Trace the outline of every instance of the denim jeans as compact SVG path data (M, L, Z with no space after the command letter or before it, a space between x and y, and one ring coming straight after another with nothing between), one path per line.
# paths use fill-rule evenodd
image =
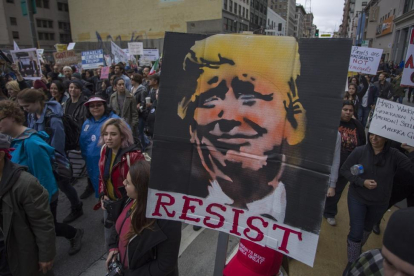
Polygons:
M348 182L349 181L345 178L341 176L339 176L337 181L336 184L335 192L335 196L326 198L324 213L324 217L327 218L335 218L338 212L337 205L341 197L341 195L346 186Z
M350 241L358 243L362 241L364 231L368 232L372 231L373 227L382 217L385 212L388 208L388 203L383 205L368 205L361 202L356 198L351 195L351 193L348 193L348 206L350 221L350 231L348 235L348 238Z
M79 206L80 202L77 192L73 186L71 185L71 181L69 180L61 180L57 182L59 189L66 195L69 200L71 204L72 209L73 209Z
M138 126L139 138L141 142L142 146L142 151L145 151L146 147L150 144L150 142L148 138L145 134L144 129L145 131L145 123L146 123L144 119L140 117L139 120Z
M399 97L394 96L393 98L394 102L397 102L402 104L404 96L403 98L403 96Z
M366 107L360 106L358 110L358 119L364 127L365 127L367 123L367 119L368 119L371 108L368 106Z

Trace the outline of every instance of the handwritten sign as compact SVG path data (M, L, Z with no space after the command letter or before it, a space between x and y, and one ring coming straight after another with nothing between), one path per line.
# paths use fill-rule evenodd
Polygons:
M370 48L354 46L353 45L350 57L349 67L349 71L357 72L361 73L370 74L376 74L382 54L383 50L381 49Z
M143 43L141 42L129 42L128 44L129 54L132 55L142 55L143 53Z
M401 81L401 86L414 86L414 62L413 58L414 54L414 28L411 33L410 43L409 43L407 51L403 73Z
M369 132L389 139L403 143L406 143L411 146L414 146L414 107L409 106L386 100L378 98L373 117L370 127Z
M103 50L101 49L99 50L86 51L82 52L82 65L83 69L94 69L104 65L104 63Z
M68 50L70 51L57 52L53 53L56 65L72 65L77 64L82 61L81 60L79 56L72 50Z
M63 52L67 50L67 44L56 44L55 47L58 53L59 52Z
M102 67L101 71L101 75L100 79L108 79L109 75L109 66L105 67Z
M144 49L143 54L143 60L154 61L158 60L159 58L159 50L157 49Z
M128 61L128 57L127 55L118 45L111 41L111 50L112 54L114 57L115 63L124 62L122 63L127 63Z

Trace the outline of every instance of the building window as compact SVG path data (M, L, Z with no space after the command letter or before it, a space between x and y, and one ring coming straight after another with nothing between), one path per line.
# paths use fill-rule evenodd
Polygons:
M405 0L403 13L406 13L412 10L413 8L414 0Z
M63 33L59 34L59 37L60 43L66 44L71 42L71 35L69 34L61 34Z
M234 13L237 14L237 3L234 3Z
M38 39L41 40L47 40L51 41L55 40L55 34L53 33L42 32L38 32Z
M17 19L14 17L10 17L10 24L14 26L18 25L17 24Z
M12 32L13 39L19 39L19 32L15 31Z
M239 16L241 16L242 15L241 10L241 5L239 5Z
M68 6L68 4L67 3L57 2L58 6L58 10L61 11L67 12L69 11Z
M59 21L58 23L59 29L67 31L71 30L70 29L70 23L66 22L61 22Z
M223 9L226 10L227 10L227 0L224 0L223 2L224 4Z
M36 19L36 21L37 27L42 28L49 28L53 29L53 21L51 20Z
M38 8L42 8L49 9L49 0L36 0L36 7Z
M14 0L6 0L6 3L14 3Z
M231 0L229 2L229 11L232 12L233 10L233 1Z

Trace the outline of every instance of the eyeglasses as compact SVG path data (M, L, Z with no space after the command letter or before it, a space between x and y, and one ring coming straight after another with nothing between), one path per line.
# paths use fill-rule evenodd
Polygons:
M89 104L89 108L93 109L94 108L99 108L103 106L103 104L101 103L97 104Z

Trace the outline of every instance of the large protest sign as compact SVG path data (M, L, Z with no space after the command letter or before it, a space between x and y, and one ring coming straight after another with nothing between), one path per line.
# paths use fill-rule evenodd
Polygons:
M13 62L17 64L20 72L24 78L31 80L35 80L40 79L42 75L40 62L39 61L37 50L36 48L31 48L29 49L23 49L15 51L10 51L13 59Z
M403 143L406 143L411 146L414 146L414 108L410 106L405 105L384 99L378 98L377 102L370 126L369 132L389 139Z
M364 47L353 46L351 52L349 63L349 71L357 72L367 74L376 75L377 71L383 50L383 49L368 48Z
M147 217L177 220L225 232L267 246L312 266L314 261L336 138L342 103L343 81L347 74L351 42L337 39L325 40L300 40L290 37L244 35L216 35L212 36L166 32L164 44L165 51L156 120L147 209ZM330 72L329 85L323 72Z
M123 62L126 63L128 62L128 57L126 53L117 45L112 41L111 42L111 51L114 58L115 63Z
M99 50L86 51L82 52L82 68L85 69L94 69L104 65L104 61L103 50L101 49Z
M402 77L401 82L401 86L407 86L414 87L414 56L413 58L414 52L414 29L411 30L411 35L407 51L404 68Z
M151 61L155 61L159 59L159 50L157 49L144 49L142 58L145 60Z
M77 64L81 62L81 58L76 54L74 50L68 50L70 51L57 52L53 53L56 65L62 66L67 65L72 65Z
M128 44L129 54L132 55L142 55L143 53L143 43L141 42L129 42Z

